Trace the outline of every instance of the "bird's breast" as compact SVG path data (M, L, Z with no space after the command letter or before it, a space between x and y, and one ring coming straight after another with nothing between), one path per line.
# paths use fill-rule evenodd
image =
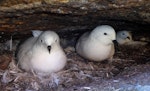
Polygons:
M62 50L54 51L49 52L51 53L47 52L43 52L42 49L40 52L38 49L38 52L34 54L34 55L31 60L31 62L32 66L35 71L47 72L50 73L48 72L53 72L57 71L61 69L65 66L66 61L66 57L63 51Z
M98 44L92 44L86 45L88 46L84 49L85 55L86 56L90 59L95 61L99 61L104 60L110 57L110 56L112 52L113 51L115 51L111 48L113 48L112 45L104 45L100 44L96 43Z

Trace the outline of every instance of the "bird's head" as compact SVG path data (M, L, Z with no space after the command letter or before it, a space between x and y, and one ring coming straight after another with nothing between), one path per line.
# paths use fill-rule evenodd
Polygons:
M106 45L114 43L113 42L113 40L116 40L116 33L113 27L112 27L108 25L102 25L97 27L92 31L90 36L96 39L100 42L106 44Z
M117 32L117 41L119 42L121 39L123 42L127 42L132 41L132 36L130 31L124 31L126 30Z
M44 31L38 34L40 35L36 37L38 37L37 40L37 44L38 42L39 46L43 46L48 48L47 49L49 52L50 54L51 49L55 43L56 44L59 43L59 37L55 32L51 31Z

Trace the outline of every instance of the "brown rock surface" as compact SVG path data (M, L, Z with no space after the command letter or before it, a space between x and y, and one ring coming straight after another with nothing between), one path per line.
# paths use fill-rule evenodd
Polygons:
M150 1L148 0L1 0L0 3L0 31L12 31L10 32L18 31L22 31L34 29L40 29L44 30L48 29L59 30L63 28L75 26L74 27L84 27L82 26L94 27L100 24L109 24L115 26L126 24L127 25L134 23L132 24L144 24L149 25L150 21ZM77 30L76 28L74 29Z

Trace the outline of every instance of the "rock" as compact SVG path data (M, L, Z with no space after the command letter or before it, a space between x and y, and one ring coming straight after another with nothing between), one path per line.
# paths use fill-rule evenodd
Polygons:
M7 54L2 54L4 55L0 55L0 69L5 70L8 66L11 61L12 57L11 55Z
M124 1L116 0L98 0L100 1L94 0L64 0L14 0L3 0L1 1L0 2L0 19L1 17L0 26L0 31L12 31L10 32L19 31L24 31L34 29L42 29L40 30L53 29L57 30L67 27L65 26L70 27L74 26L78 27L83 26L88 26L93 28L98 25L101 24L107 24L111 25L116 26L119 24L130 24L128 23L144 24L149 25L150 21L150 6L149 1L145 0L122 0Z

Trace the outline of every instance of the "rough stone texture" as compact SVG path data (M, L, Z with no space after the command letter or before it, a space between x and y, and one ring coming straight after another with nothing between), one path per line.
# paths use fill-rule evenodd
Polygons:
M22 31L34 29L40 29L44 30L48 29L57 30L57 31L66 29L67 30L71 30L72 28L76 30L84 28L85 29L92 28L100 24L108 24L113 26L117 28L118 25L128 25L132 26L132 24L140 24L144 25L149 26L150 22L150 1L148 0L1 0L0 3L0 31L7 31L11 32L18 31Z

